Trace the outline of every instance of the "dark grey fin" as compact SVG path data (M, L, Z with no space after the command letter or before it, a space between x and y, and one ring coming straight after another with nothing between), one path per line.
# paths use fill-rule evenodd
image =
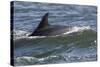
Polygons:
M33 33L30 35L28 36L34 36L34 33L38 33L36 32L39 31L49 26L48 19L48 14L50 13L46 13L43 17L40 23Z
M48 22L48 14L50 13L46 13L43 17L41 21L36 30L43 29L49 25Z

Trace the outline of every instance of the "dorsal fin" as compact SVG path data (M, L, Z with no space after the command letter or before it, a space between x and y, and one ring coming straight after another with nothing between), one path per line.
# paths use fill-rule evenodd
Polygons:
M32 36L37 32L44 29L49 26L48 19L48 14L50 13L46 13L43 17L40 23L36 29L34 30L36 31L31 32L33 33L28 36Z
M41 21L36 30L38 30L43 29L49 25L48 22L48 14L50 13L46 13L43 17Z

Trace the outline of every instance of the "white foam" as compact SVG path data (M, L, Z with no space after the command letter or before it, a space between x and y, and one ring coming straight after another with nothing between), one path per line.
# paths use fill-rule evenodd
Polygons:
M29 62L36 61L43 61L49 58L55 58L60 56L53 55L51 56L50 56L42 58L38 58L25 56L15 58L16 61L18 62L22 62L26 60Z
M90 26L87 26L79 27L76 26L74 27L71 29L69 29L71 30L64 33L62 34L69 34L75 32L77 32L85 30L91 29Z
M15 58L15 65L22 65L33 64L37 62L41 62L49 59L50 58L55 58L59 56L52 56L41 58L30 57L26 56L21 56L23 57L19 57Z
M19 57L15 58L15 65L19 65L17 66L22 65L27 65L28 63L32 64L39 61L38 60L38 59L34 57L30 57L24 56L23 57Z
M32 36L28 37L29 39L38 38L45 38L47 36Z
M28 32L27 31L19 30L14 30L14 37L17 38L24 37L28 35Z

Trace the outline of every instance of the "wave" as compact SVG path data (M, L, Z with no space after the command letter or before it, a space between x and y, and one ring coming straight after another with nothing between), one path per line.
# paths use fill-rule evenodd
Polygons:
M91 29L89 26L78 27L76 26L72 28L73 29L69 31L62 34L68 34L81 31Z
M41 65L42 64L44 60L48 60L56 58L60 58L57 56L51 56L43 58L38 58L32 57L22 56L24 57L20 57L16 58L15 63L17 62L16 66L17 65L29 65L36 64L38 61ZM42 62L42 63L41 64L41 62Z
M68 56L66 57L62 56L58 55L60 56L53 55L51 56L50 56L42 58L31 57L25 56L16 58L15 62L14 62L16 66L27 65L32 65L36 64L34 65L43 64L51 64L60 63L64 63L68 62L66 63L75 62L79 62L90 61L94 61L98 59L94 58L97 56L95 55L91 55L91 58L90 55L84 56L78 56L80 57L74 56ZM90 58L92 59L89 59Z
M55 43L60 42L64 42L62 43L66 42L64 43L71 42L79 40L81 42L88 41L88 39L91 40L96 40L97 36L97 32L90 29L86 27L87 28L82 27L84 28L80 28L74 27L72 31L67 32L60 35L52 36L31 36L33 37L23 36L22 38L22 36L15 40L14 41L19 44L21 42L26 41L24 44L27 42L33 41L32 42L33 45L35 42L41 41L50 43L51 42L57 42ZM21 31L20 35L22 33ZM28 35L27 33L26 35ZM67 35L66 36L66 34L67 34Z
M38 36L28 37L27 34L29 34L30 33L25 34L25 36L22 37L22 36L19 38L14 40L14 57L15 57L14 61L15 65L25 65L42 64L58 63L75 62L92 61L96 61L97 59L97 53L96 55L97 49L97 32L93 30L90 29L90 27L73 27L72 31L67 32L60 35L54 36ZM22 34L22 32L19 33ZM26 33L25 31L24 33Z
M31 39L34 38L41 38L48 37L46 36L31 36L29 37L27 36L31 33L26 31L20 30L14 30L14 39L27 38ZM68 31L59 35L52 36L47 36L49 37L52 37L61 36L65 34L71 34L69 33L79 32L85 30L92 29L88 26L78 27L76 26L72 28L71 27L70 31Z
M95 31L91 30L85 30L80 32L76 32L66 35L58 36L52 37L54 36L50 37L43 37L39 38L41 37L37 38L38 37L34 38L23 38L15 40L14 41L14 46L15 44L14 48L15 46L15 51L17 51L16 56L27 55L32 54L30 53L34 53L34 56L38 56L45 55L49 53L49 54L53 52L60 53L58 52L62 52L68 50L69 53L72 49L73 51L73 47L76 46L82 48L93 46L96 46L97 42L96 44L97 40L97 33ZM60 51L58 50L61 49ZM45 53L46 52L48 53Z

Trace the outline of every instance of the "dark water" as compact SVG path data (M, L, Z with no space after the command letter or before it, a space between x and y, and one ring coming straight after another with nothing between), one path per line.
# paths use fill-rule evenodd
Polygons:
M14 30L13 28L14 35L13 33L14 39L14 61L15 65L28 65L43 64L47 64L62 63L77 62L92 61L96 61L97 59L97 29L96 31L97 25L97 8L96 6L76 5L54 4L42 3L24 2L14 2ZM41 20L42 16L49 11L49 15L48 19L50 24L55 25L64 25L73 27L72 30L69 31L60 35L54 36L40 36L28 37L28 36L37 26Z

